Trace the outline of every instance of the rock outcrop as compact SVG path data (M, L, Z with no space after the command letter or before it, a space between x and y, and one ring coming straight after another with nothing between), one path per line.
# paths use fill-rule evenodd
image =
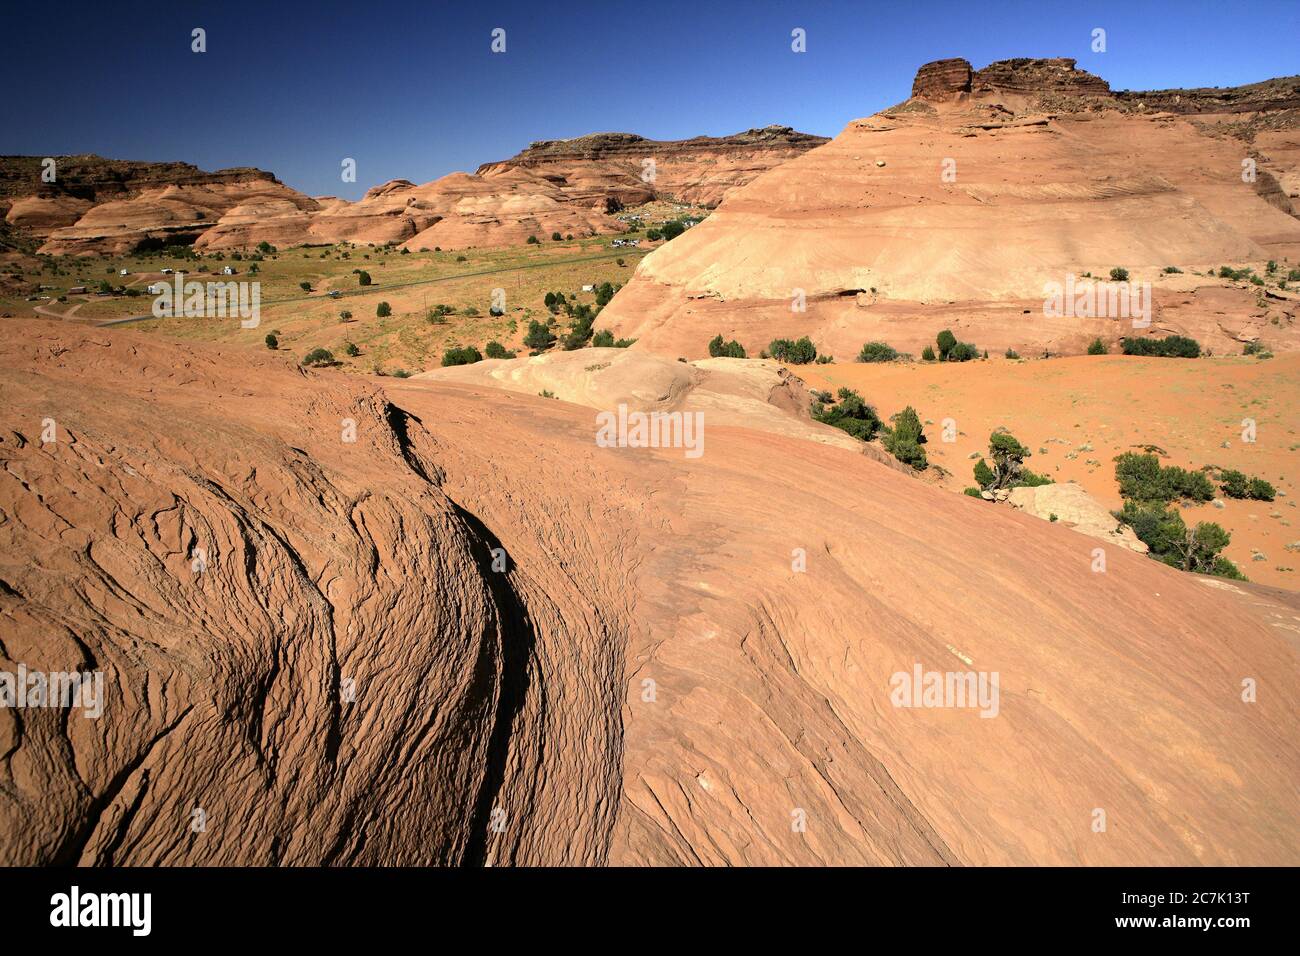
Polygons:
M935 489L842 448L709 421L705 454L596 445L592 408L474 385L408 379L385 385L300 369L271 353L163 343L141 332L11 320L0 362L0 671L103 673L102 715L45 707L0 708L0 862L7 864L1233 864L1293 864L1300 836L1297 606L1274 591L1189 576L1121 548L1109 548L1106 574L1092 572L1093 541L1050 523ZM997 696L911 707L899 693L916 672L997 677ZM1243 704L1239 685L1248 675L1268 691Z
M651 253L601 317L618 336L671 356L699 357L718 332L756 354L774 339L810 335L820 351L847 359L872 339L916 355L944 328L994 353L1010 348L1080 354L1096 336L1115 343L1122 335L1189 335L1214 351L1240 350L1241 335L1267 334L1283 348L1300 347L1293 291L1262 301L1251 286L1195 276L1225 265L1300 262L1300 224L1287 193L1296 186L1300 157L1293 111L1238 114L1261 131L1254 148L1222 126L1227 118L1140 110L1067 59L1003 61L972 73L967 92L963 60L929 64L917 76L918 98L849 125L831 143L792 159L730 195L706 221ZM1123 267L1135 283L1152 282L1149 314L1141 301L1089 307L1067 289L1095 293L1114 267ZM1258 176L1242 176L1247 159L1256 164ZM1258 98L1222 100L1254 105Z
M797 132L789 127L775 125L723 137L699 137L677 141L655 141L629 133L600 133L572 139L536 142L512 159L480 166L477 174L488 177L522 167L557 179L584 204L595 204L611 198L626 206L657 198L714 207L729 191L748 182L767 170L826 142L827 138Z
M483 165L476 174L454 173L421 186L399 179L372 188L355 204L332 197L308 198L260 170L234 169L208 173L183 163L125 163L92 157L58 157L58 182L42 186L39 157L0 157L0 210L12 226L45 241L40 251L51 255L120 254L151 245L192 244L203 250L248 249L263 241L279 246L343 242L398 243L414 249L523 244L530 236L611 234L625 228L610 215L622 207L661 198L710 206L763 172L826 141L780 126L725 136L659 143L631 134L597 134L577 139L536 143L513 159Z

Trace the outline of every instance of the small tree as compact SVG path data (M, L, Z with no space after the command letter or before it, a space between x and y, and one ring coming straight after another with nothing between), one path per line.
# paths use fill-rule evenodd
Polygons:
M1087 355L1103 355L1108 354L1108 349L1104 342L1098 337L1093 340L1088 346L1087 351Z
M897 351L886 343L882 342L867 342L862 346L857 361L865 363L878 363L895 361L898 357Z
M922 361L931 362L935 361L936 357L934 350L931 346L926 345L921 352Z
M533 244L535 245L539 243L539 241L535 235L529 235L526 240L527 244Z
M302 360L302 364L306 366L317 367L335 364L335 360L333 355L329 350L322 348L315 348L308 352Z
M490 359L510 359L516 357L516 353L508 350L503 347L500 342L494 340L488 342L485 348L486 357Z
M268 349L273 350L278 349L278 339L276 335L272 333L268 333L265 337L265 344Z
M892 416L893 427L886 430L883 442L886 449L898 460L918 470L924 470L928 465L926 454L922 446L926 441L920 419L913 407L907 406L900 412Z
M776 339L770 343L768 351L774 359L795 364L807 364L813 362L816 358L816 350L809 337L805 336L795 341L784 339Z
M950 350L957 344L957 340L951 331L945 329L938 334L937 339L940 360L947 361Z
M392 312L391 308L388 302L382 300L377 306L376 313L376 317L383 318L391 316Z
M483 356L477 349L471 346L452 348L445 351L440 364L444 367L473 364L482 360Z
M551 236L552 240L557 242L562 241L563 238L561 233L557 231L554 231Z
M535 351L542 351L554 345L557 338L548 326L540 322L534 320L530 322L529 329L523 341L525 346Z
M369 286L373 283L370 274L365 271L358 271L358 280L360 286Z
M1128 270L1122 267L1115 267L1110 270L1110 280L1116 282L1126 282L1129 278L1129 274Z
M311 292L312 288L311 283L307 281L303 281L299 283L299 285L301 290L305 292Z
M351 342L347 342L344 346L343 350L346 355L350 357L356 357L360 355L360 350L357 345Z

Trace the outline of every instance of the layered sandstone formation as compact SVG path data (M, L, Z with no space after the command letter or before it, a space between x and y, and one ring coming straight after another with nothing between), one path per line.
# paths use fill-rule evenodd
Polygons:
M1299 837L1299 609L1292 595L1183 574L1120 547L1107 547L1106 573L1094 573L1094 540L1036 518L937 490L847 449L706 419L705 453L596 446L592 407L468 384L408 379L385 385L300 369L265 351L172 345L138 332L16 321L0 345L0 653L3 670L102 670L106 681L99 720L56 709L0 709L0 859L3 863L170 864L1294 864ZM897 677L921 672L998 674L999 696L985 706L898 707ZM1258 701L1242 700L1245 680L1258 683Z
M602 316L617 334L665 354L699 357L714 334L739 339L753 355L775 338L811 335L820 350L848 360L866 340L882 340L915 355L944 327L990 351L1081 352L1095 336L1114 344L1122 335L1186 333L1214 350L1235 350L1264 331L1283 348L1300 346L1294 294L1261 297L1252 287L1191 276L1227 264L1300 263L1300 220L1290 196L1300 158L1296 110L1254 111L1278 99L1287 83L1256 85L1274 92L1189 98L1215 110L1237 103L1240 130L1213 113L1161 113L1108 91L1106 83L1066 59L1001 61L976 72L963 60L940 61L920 69L913 100L847 126L832 142L783 164L730 195L707 221L648 256ZM1044 314L1047 284L1106 277L1116 265L1156 287L1150 326L1133 326L1131 314L1096 317ZM1253 161L1258 176L1243 177L1245 161ZM1164 275L1165 266L1181 267L1183 274Z
M510 160L480 166L478 175L490 177L516 169L527 169L559 180L583 202L598 202L613 198L623 205L639 204L656 198L713 207L732 189L748 182L767 170L826 142L826 138L797 132L789 127L775 125L723 137L699 137L677 141L656 141L628 133L600 133L572 139L537 142Z
M580 235L620 232L624 227L610 215L622 207L659 199L710 205L763 172L826 141L776 125L727 137L702 137L681 141L653 141L631 134L604 134L535 144L510 160L483 165L476 174L454 173L423 185L397 179L372 188L355 204L332 197L308 198L260 170L234 169L208 173L183 163L127 163L92 157L59 157L57 184L41 185L39 157L0 157L0 210L12 226L45 241L40 251L51 255L120 254L151 245L191 244L203 250L248 249L263 241L279 246L343 242L403 244L412 250L522 244L531 236Z
M266 215L281 215L314 211L317 203L278 182L271 173L249 167L206 172L188 163L170 162L157 163L111 160L89 154L54 157L54 183L43 182L43 157L0 156L0 209L7 223L26 234L46 240L40 251L54 255L93 253L119 254L151 245L190 244L230 210L241 205L260 203Z

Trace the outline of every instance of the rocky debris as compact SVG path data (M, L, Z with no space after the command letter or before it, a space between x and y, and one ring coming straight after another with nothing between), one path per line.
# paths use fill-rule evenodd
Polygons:
M1106 95L1110 93L1109 84L1098 76L1077 68L1075 58L1015 58L995 62L975 72L971 79L971 89L973 93L992 92L1010 92L1026 94L1062 93Z

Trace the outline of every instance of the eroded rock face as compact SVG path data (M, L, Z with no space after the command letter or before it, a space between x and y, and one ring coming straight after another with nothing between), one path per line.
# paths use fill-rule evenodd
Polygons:
M343 242L404 244L412 250L522 244L531 236L580 235L619 232L623 227L609 215L621 207L663 198L709 206L763 172L827 140L775 126L726 137L660 142L629 134L598 134L571 140L539 142L512 159L482 166L476 174L454 173L423 185L397 179L373 188L355 204L331 197L312 199L280 183L268 172L238 169L207 173L185 163L121 163L94 157L59 157L57 185L42 186L39 157L0 157L0 198L12 197L5 219L13 226L45 240L40 251L49 255L122 254L149 244L192 244L203 250L250 249L264 240L278 246ZM655 166L647 178L647 160Z
M1230 264L1300 259L1300 223L1289 195L1298 163L1292 111L1237 114L1241 136L1258 135L1258 176L1243 182L1241 161L1249 148L1225 116L1154 114L1106 92L1104 82L1062 60L1005 60L973 74L970 93L959 92L962 63L945 61L923 68L918 83L938 93L851 123L831 143L792 159L730 195L706 221L649 254L601 316L613 332L661 354L697 358L719 331L756 354L774 339L810 335L820 352L853 357L866 341L883 341L916 356L943 327L984 349L1080 354L1096 336L1111 342L1130 335L1189 335L1216 352L1240 349L1240 334L1274 334L1284 349L1300 346L1293 296L1258 301L1252 290L1194 276ZM1132 282L1152 284L1149 312L1135 299L1126 306L1064 306L1066 287L1082 292L1117 265L1127 269Z
M924 64L918 69L912 88L912 96L930 99L946 97L955 94L970 92L971 88L972 68L970 63L962 58L951 58Z
M602 133L566 140L536 142L512 159L479 167L478 174L489 177L511 169L527 168L559 179L580 203L595 204L612 197L625 206L660 198L714 207L729 191L750 181L768 169L826 142L827 138L801 133L785 126L770 126L725 137L700 137L677 141L654 141L629 133ZM653 161L653 175L647 179L647 161Z
M1106 574L1091 570L1093 541L1051 523L938 490L845 449L710 420L705 453L596 446L592 408L492 388L411 379L378 386L247 350L163 344L140 332L14 321L0 354L0 665L104 671L104 715L0 707L0 861L5 863L988 864L1293 864L1300 828L1295 606L1267 590L1189 576L1121 548L1109 549ZM903 707L894 692L913 670L999 675L999 697L985 706ZM1243 705L1240 675L1256 675L1271 691ZM56 442L42 443L44 419L55 420ZM1107 812L1107 832L1094 832L1097 807Z

